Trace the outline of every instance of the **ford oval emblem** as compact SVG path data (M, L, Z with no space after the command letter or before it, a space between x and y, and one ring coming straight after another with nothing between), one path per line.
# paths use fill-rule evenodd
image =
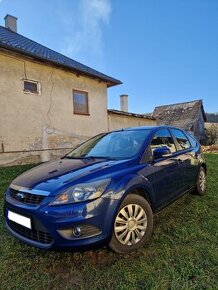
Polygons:
M26 196L22 193L18 193L16 196L16 199L21 200L23 200L25 197Z

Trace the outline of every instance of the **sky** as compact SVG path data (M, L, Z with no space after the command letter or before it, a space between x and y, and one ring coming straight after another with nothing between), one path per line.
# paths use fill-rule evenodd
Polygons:
M136 113L152 112L155 106L173 103L202 99L206 113L218 112L218 0L46 0L0 0L0 25L4 25L4 15L9 14L18 17L18 33L27 37L117 79L121 80L123 84L108 89L108 108L120 109L120 94L129 94L129 111Z

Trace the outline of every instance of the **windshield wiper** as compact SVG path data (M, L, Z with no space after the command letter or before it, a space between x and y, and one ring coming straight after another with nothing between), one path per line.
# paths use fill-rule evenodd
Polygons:
M106 156L95 156L89 155L91 156L87 155L89 156L82 156L81 159L102 159L111 160L115 160L117 159L112 157Z
M81 157L67 156L67 155L60 158L61 159L81 159Z
M66 155L66 156L61 157L61 159L99 159L114 160L118 160L118 158L115 158L107 156L91 156L93 155L88 156L84 156L84 155L76 157L74 156L70 156Z

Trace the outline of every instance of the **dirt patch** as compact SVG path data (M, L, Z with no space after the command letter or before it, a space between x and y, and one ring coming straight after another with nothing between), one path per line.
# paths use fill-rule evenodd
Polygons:
M203 152L210 153L218 153L218 144L214 145L208 146L202 146L202 148Z

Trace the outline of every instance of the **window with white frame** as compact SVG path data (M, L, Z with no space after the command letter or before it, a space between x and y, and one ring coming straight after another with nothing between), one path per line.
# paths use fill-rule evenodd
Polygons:
M38 81L28 80L24 80L23 83L23 88L24 92L36 94L39 94L40 92L40 83Z

